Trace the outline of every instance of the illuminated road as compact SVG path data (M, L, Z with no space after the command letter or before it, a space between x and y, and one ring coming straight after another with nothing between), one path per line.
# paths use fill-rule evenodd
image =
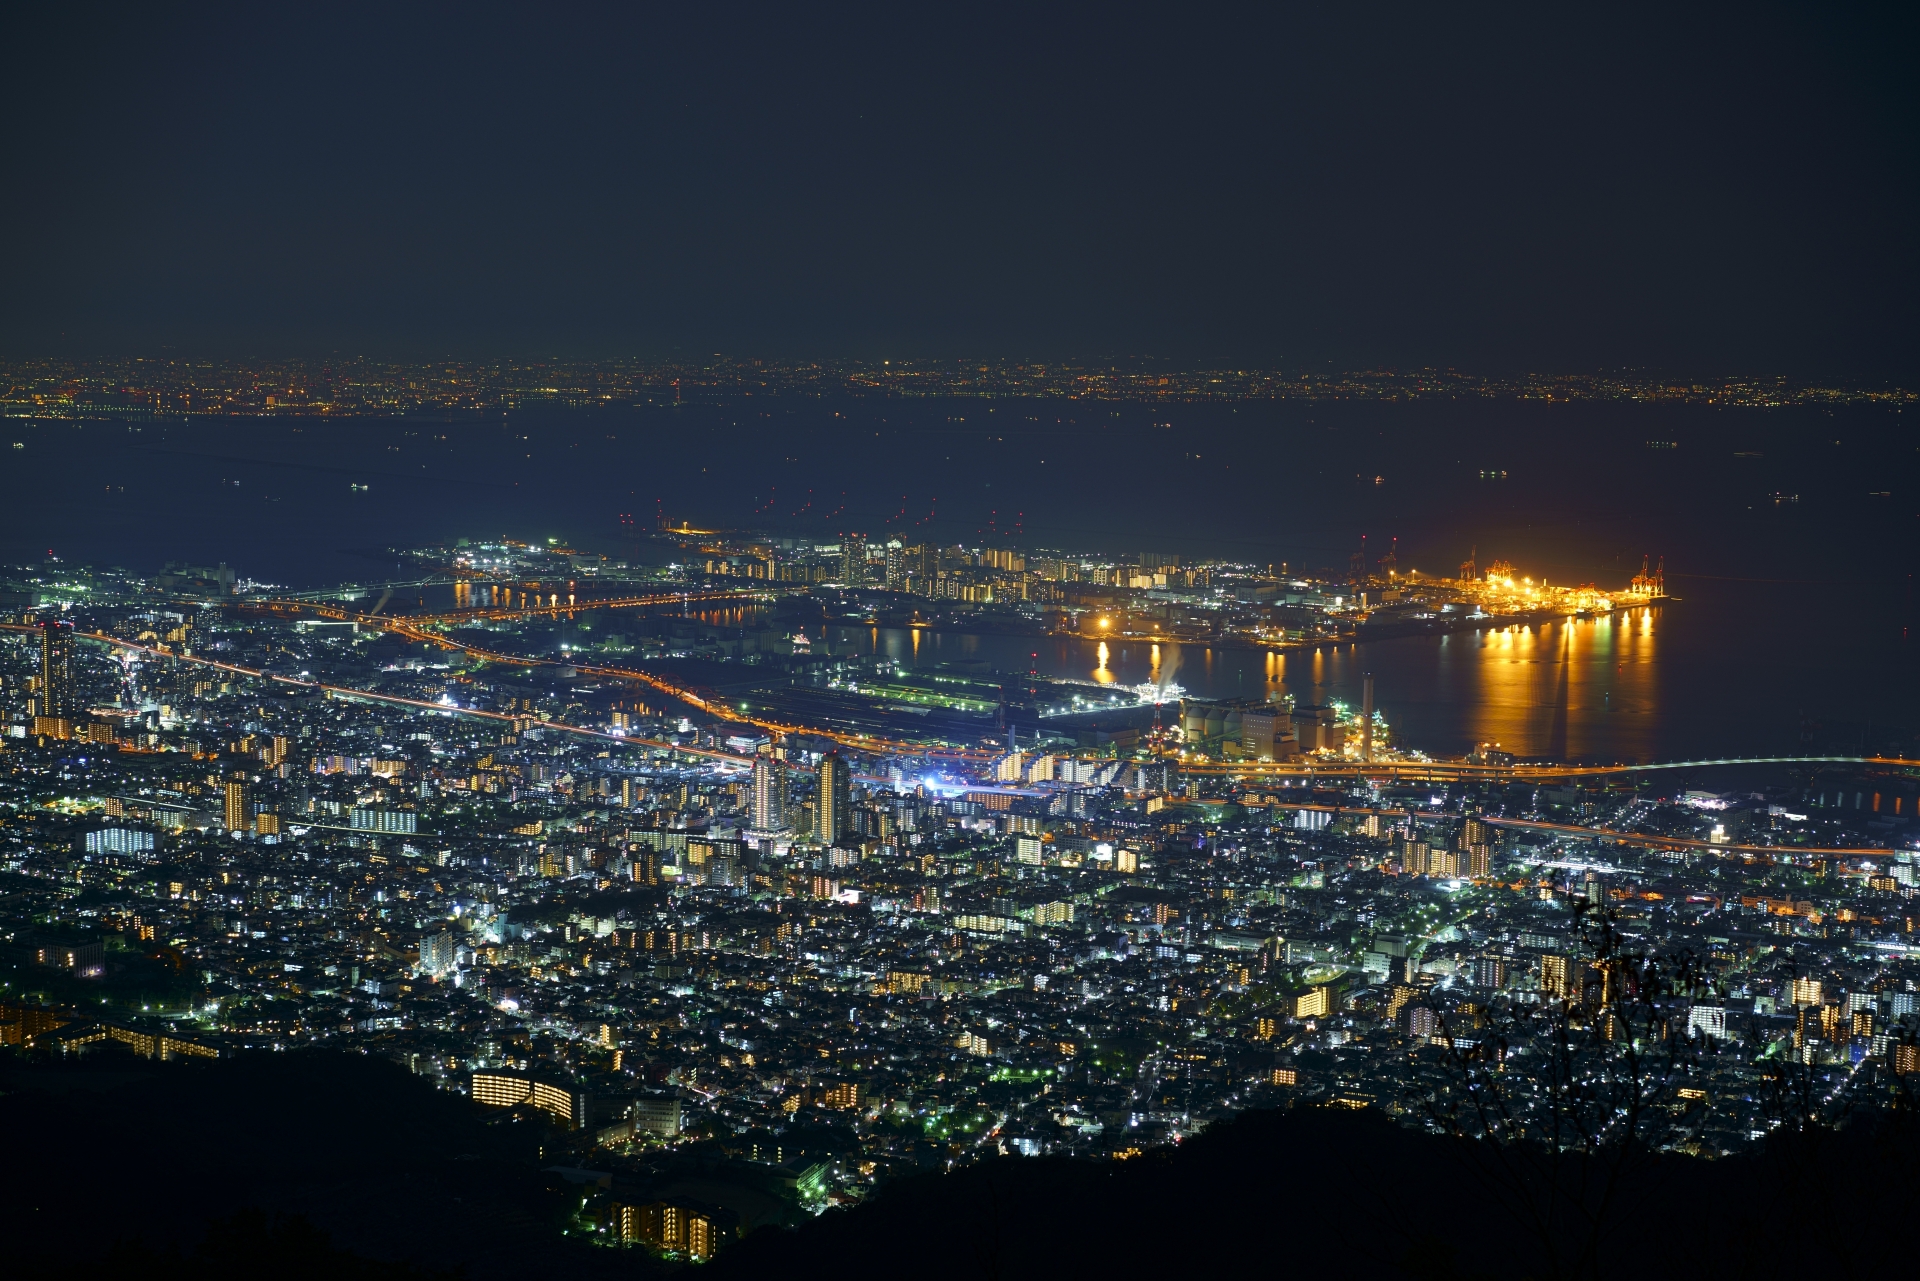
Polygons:
M748 715L721 700L638 669L532 657L481 648L426 629L418 616L384 616L358 613L333 606L282 598L249 603L274 613L307 612L380 629L416 641L466 653L471 658L523 666L569 666L582 673L642 683L713 716L779 734L809 734L865 752L913 755L942 760L985 763L998 754L988 750L925 745L780 722ZM725 591L626 598L626 605L673 604L689 601L738 601L752 598L756 593ZM542 613L553 615L570 612L567 606L556 606L524 614ZM523 616L521 611L498 611L505 617ZM572 609L589 609L595 605L585 602Z
M570 594L566 603L560 603L558 594L551 594L551 603L520 606L478 606L432 614L418 614L407 616L409 622L455 625L470 621L521 619L542 615L553 616L572 616L576 613L604 609L640 608L658 605L719 601L748 602L763 600L776 593L771 588L751 591L735 590L662 594L577 600Z
M1220 774L1253 779L1353 780L1400 781L1521 780L1603 776L1661 770L1682 770L1732 766L1808 764L1852 764L1891 768L1920 768L1920 758L1834 756L1794 756L1755 758L1724 758L1626 765L1566 765L1544 764L1486 765L1461 762L1399 762L1364 764L1353 762L1252 763L1176 762L1183 773Z
M319 691L330 697L410 707L449 715L522 725L638 747L655 748L709 760L741 769L751 769L751 762L727 752L619 734L520 715L464 707L311 681L144 645L100 633L77 632L75 638L103 644L113 648L140 653L294 687ZM30 625L0 624L0 629L21 632L38 631Z
M460 650L476 658L525 666L571 666L580 672L640 682L716 716L772 732L813 734L863 751L884 754L907 754L942 760L984 762L993 759L994 753L970 749L940 748L796 726L746 716L725 704L641 671L623 668L574 664L479 649L407 625L399 620L355 614L300 602L297 607L356 622L444 648ZM658 747L747 769L751 764L730 753L611 733L518 715L475 709L309 681L143 645L101 633L78 633L79 637L124 650L145 653L296 687L322 690L331 696L366 700L506 722L516 721L577 735L640 746ZM36 631L31 625L3 624L0 629L25 632Z
M1668 837L1550 822L1491 817L1481 814L1473 816L1490 826L1526 830L1543 831L1589 839L1605 838L1621 844L1647 848L1679 850L1693 849L1720 855L1753 855L1773 860L1783 856L1887 856L1894 851L1884 847L1796 847L1719 844L1691 838ZM1413 816L1416 812L1398 809L1345 806L1279 800L1274 803L1274 808L1349 815L1375 815L1395 819Z
M1893 851L1887 848L1800 847L1760 846L1715 843L1698 839L1661 836L1538 821L1480 816L1482 821L1491 826L1609 839L1618 843L1653 849L1694 850L1721 855L1753 855L1772 859L1802 855L1838 856L1889 855Z
M656 593L626 597L568 601L562 605L555 593L550 604L521 606L479 606L436 613L388 616L352 611L343 606L294 596L241 600L238 605L280 613L309 611L337 619L384 626L400 621L420 628L431 624L452 625L471 621L517 619L543 615L555 617L599 609L628 608L725 601L748 602L766 598L768 591L725 590L719 591Z

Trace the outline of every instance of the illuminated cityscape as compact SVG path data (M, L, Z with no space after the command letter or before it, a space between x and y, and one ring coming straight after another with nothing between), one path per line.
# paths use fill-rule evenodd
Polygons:
M1920 1161L1920 332L1914 15L1893 6L1442 8L1388 2L1362 7L455 6L10 8L0 429L0 1233L19 1277L566 1281L1024 1281L1174 1275L1587 1281L1897 1275Z
M1771 1131L1767 1074L1788 1061L1818 1070L1842 1098L1912 1069L1916 761L1825 758L1776 762L1763 791L1704 791L1667 768L1534 758L1488 742L1463 758L1435 756L1396 732L1393 692L1368 681L1362 705L1189 696L1174 678L1124 686L1102 672L1125 636L1171 667L1176 650L1350 646L1378 629L1465 628L1498 645L1561 626L1650 636L1666 599L1657 568L1615 588L1555 588L1501 564L1432 578L1355 558L1346 581L1308 580L1228 562L845 541L835 544L665 528L649 536L670 558L653 568L559 546L470 541L411 551L412 578L295 595L239 587L224 567L173 566L155 580L50 563L13 572L18 611L5 632L7 926L16 945L3 1033L11 1044L67 1056L109 1040L156 1059L350 1045L393 1058L446 1090L549 1127L567 1166L612 1172L583 1196L576 1218L596 1238L701 1259L754 1227L858 1200L894 1176L1002 1155L1122 1155L1185 1139L1242 1110L1336 1104L1435 1126L1412 1102L1500 1009L1578 1004L1607 965L1582 920L1597 911L1636 940L1710 963L1713 985L1675 1005L1691 1057L1670 1088L1692 1104L1666 1143L1702 1155L1738 1153ZM1100 666L1085 680L900 658L833 639L883 624L910 638L964 623L1092 643ZM718 1149L733 1172L675 1200L691 1154Z
M0 416L141 418L245 415L271 417L383 416L443 412L481 415L524 407L693 404L744 397L853 395L1186 403L1200 401L1386 401L1507 399L1546 402L1622 402L1764 408L1794 405L1912 405L1917 395L1899 388L1811 384L1773 377L1683 381L1636 374L1491 378L1448 369L1355 371L1339 373L1177 368L1160 362L1039 365L955 361L787 362L717 357L705 361L505 362L396 363L348 357L320 362L245 362L144 358L91 361L0 361Z

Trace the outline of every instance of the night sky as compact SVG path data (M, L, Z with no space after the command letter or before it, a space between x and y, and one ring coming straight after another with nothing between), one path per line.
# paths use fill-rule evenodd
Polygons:
M1119 354L1290 367L1447 364L1487 372L1645 367L1663 373L1771 372L1912 385L1916 373L1914 19L1836 7L1321 6L1315 9L872 7L329 6L11 7L4 21L5 272L0 351L13 356L120 352L657 355L1088 358Z

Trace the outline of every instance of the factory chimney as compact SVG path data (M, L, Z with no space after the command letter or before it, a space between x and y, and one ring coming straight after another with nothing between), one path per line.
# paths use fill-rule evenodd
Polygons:
M1374 700L1375 691L1373 674L1369 672L1364 674L1363 691L1363 720L1361 730L1361 754L1363 762L1370 763L1372 759Z

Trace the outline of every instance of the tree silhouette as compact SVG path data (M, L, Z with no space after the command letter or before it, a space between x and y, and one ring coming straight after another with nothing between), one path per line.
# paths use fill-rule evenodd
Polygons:
M1455 1153L1538 1250L1538 1272L1556 1280L1597 1277L1619 1231L1660 1187L1654 1174L1664 1154L1688 1148L1705 1114L1697 1081L1702 1055L1713 1049L1706 1038L1689 1032L1690 1002L1712 990L1691 951L1662 956L1632 945L1612 911L1575 902L1575 927L1584 944L1556 993L1506 993L1489 1002L1479 1027L1450 1029L1443 1017L1439 1037L1447 1085L1417 1098L1433 1126L1456 1140Z

